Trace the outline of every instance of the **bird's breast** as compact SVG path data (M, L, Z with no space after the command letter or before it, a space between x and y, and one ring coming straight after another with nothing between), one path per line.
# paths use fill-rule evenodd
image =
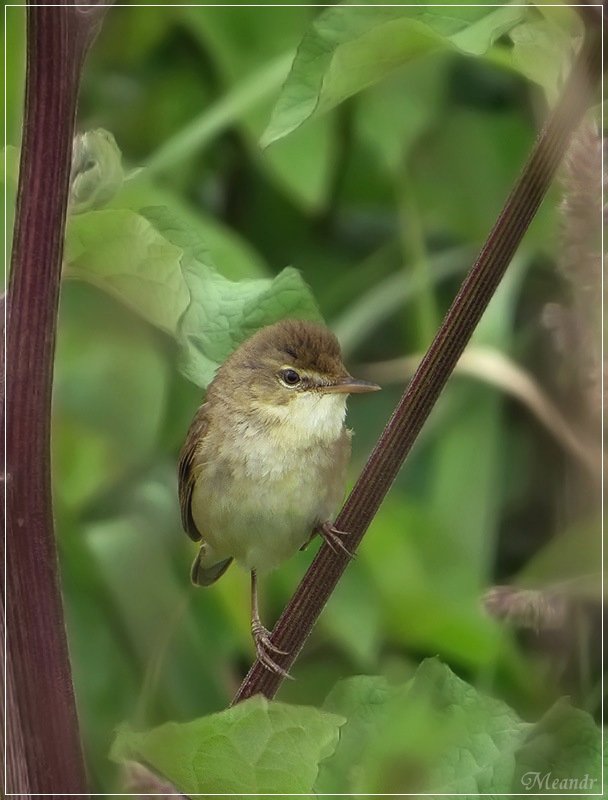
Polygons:
M304 411L301 405L292 407L292 416L280 419L274 414L264 426L252 425L250 420L235 421L233 435L215 443L215 456L210 459L201 454L201 466L193 493L192 510L197 527L219 557L233 556L245 567L263 572L272 569L294 553L309 537L314 524L333 517L344 491L345 470L350 452L350 433L345 429L339 404L327 404L330 410L317 406ZM317 419L317 428L311 428L311 419Z

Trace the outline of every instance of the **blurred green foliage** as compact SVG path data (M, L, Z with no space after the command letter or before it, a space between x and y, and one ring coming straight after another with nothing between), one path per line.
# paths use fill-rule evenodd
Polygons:
M111 7L84 73L77 129L110 131L123 154L124 182L103 210L92 207L69 220L57 346L53 418L54 498L74 677L92 782L98 792L121 786L108 755L116 726L127 719L135 729L191 719L225 709L251 659L247 576L232 568L211 590L194 590L188 579L192 548L179 522L175 467L179 447L215 365L248 331L294 309L313 318L320 313L339 334L354 374L364 373L364 364L424 351L527 156L565 63L563 43L581 31L572 9L484 8L365 8L358 18L346 7ZM364 689L408 684L423 657L437 655L462 677L498 700L477 697L473 718L492 739L491 706L510 716L519 747L525 719L539 718L566 689L593 712L597 698L594 673L563 679L550 653L530 649L484 613L479 599L487 586L523 574L533 584L537 562L544 585L571 578L572 513L562 499L569 475L581 470L525 409L483 382L456 376L444 392L408 462L329 604L279 697L283 702L320 706L338 679L368 673ZM465 685L445 668L427 661L413 680L428 686L417 698L406 691L367 753L348 753L350 733L322 773L317 791L409 791L433 773L434 760L455 730L430 708L433 681L453 681L456 705ZM551 367L551 346L538 321L545 301L564 292L556 276L556 192L546 200L473 340L518 360L554 393L560 388ZM355 431L352 482L401 393L399 374L382 393L350 403L349 422ZM24 9L7 8L7 143L18 148L24 68ZM263 583L264 618L275 619L313 556L308 548ZM219 339L208 336L204 323L223 303L236 323ZM9 244L18 151L10 149L7 172ZM325 708L351 718L349 688L331 692ZM305 739L315 765L322 756L323 740ZM584 520L591 537L597 532L597 512L591 507ZM565 530L566 548L556 539L543 560L543 544ZM307 774L294 786L310 791L315 781ZM356 760L360 769L351 776L346 762Z

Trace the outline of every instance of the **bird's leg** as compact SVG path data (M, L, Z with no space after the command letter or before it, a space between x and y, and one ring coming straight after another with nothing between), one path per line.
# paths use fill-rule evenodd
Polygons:
M273 660L267 651L281 655L286 655L286 652L276 647L270 640L270 632L262 623L260 619L258 604L257 581L256 571L251 569L251 630L255 645L257 657L262 664L268 669L287 678L291 678L291 676Z
M350 535L349 532L338 530L330 521L326 521L317 526L315 530L335 553L341 552L350 558L355 558L355 554L350 551L344 544L341 537Z

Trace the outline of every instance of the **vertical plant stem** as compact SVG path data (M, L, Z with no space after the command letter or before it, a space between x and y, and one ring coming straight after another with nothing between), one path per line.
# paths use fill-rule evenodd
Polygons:
M582 49L556 106L535 144L531 154L484 245L445 317L434 339L381 436L335 523L338 530L349 531L348 546L353 551L358 546L416 439L501 280L532 219L535 215L565 153L572 134L587 109L592 93L599 80L602 59L600 32L596 26L588 30ZM277 623L271 637L273 644L288 655L272 656L286 671L292 666L320 614L348 564L348 558L324 543ZM284 678L255 661L232 702L238 702L257 693L273 698Z
M6 352L7 380L3 427L6 432L6 477L7 525L5 578L7 677L7 791L14 793L86 793L86 782L68 654L57 565L52 508L50 472L50 414L56 322L64 231L69 182L73 131L80 74L85 54L101 22L104 5L65 5L58 7L29 6L27 30L27 71L23 139L7 308Z

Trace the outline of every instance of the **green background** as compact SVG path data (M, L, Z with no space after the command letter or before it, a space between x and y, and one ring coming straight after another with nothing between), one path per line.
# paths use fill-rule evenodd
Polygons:
M301 272L324 318L340 338L352 374L373 378L373 364L424 352L523 164L546 112L560 66L553 39L544 52L533 38L533 55L504 35L479 58L438 45L263 150L259 145L299 41L322 9L310 7L178 8L111 7L85 67L77 124L78 131L102 127L115 135L127 173L136 170L110 204L115 209L167 205L207 244L219 272L232 280L272 277L289 264ZM197 590L188 583L194 548L180 528L176 478L176 456L203 392L181 373L176 342L90 280L78 280L67 271L61 294L53 411L53 489L69 638L80 715L92 781L98 792L116 789L116 769L107 756L118 723L149 727L170 720L185 721L225 708L251 661L248 576L233 567L212 589ZM405 682L425 656L437 656L467 681L510 704L523 719L536 719L564 692L593 714L598 709L597 673L582 638L595 635L575 625L565 643L515 635L482 612L481 597L488 586L525 577L547 583L597 572L597 517L587 474L573 455L527 406L494 385L482 363L476 375L454 375L304 650L279 696L285 702L320 705L338 678L365 673ZM553 187L472 341L495 361L502 354L530 373L532 383L565 407L570 365L560 362L540 316L547 301L563 302L569 290L557 273L559 187ZM382 393L350 400L348 420L355 432L350 486L382 430L410 375L403 364L384 371ZM10 7L7 11L7 143L18 147L24 71L24 9ZM315 546L295 557L262 583L263 619L272 626L314 554ZM429 716L419 709L403 746L420 769L432 759L437 740ZM406 791L413 769L396 778L378 769L379 755L364 785L378 791ZM578 27L571 14L533 15L536 26L549 20L555 39Z

